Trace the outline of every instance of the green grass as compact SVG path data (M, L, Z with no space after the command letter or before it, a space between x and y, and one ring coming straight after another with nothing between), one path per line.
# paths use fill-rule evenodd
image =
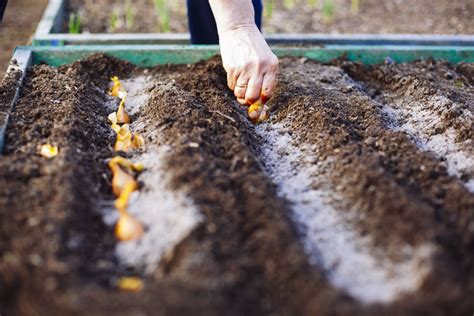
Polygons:
M264 17L268 19L271 19L272 16L274 11L275 1L276 0L266 0L264 4Z
M154 4L156 13L157 13L159 26L161 31L164 32L169 32L170 30L170 18L169 9L168 5L167 0L154 0Z
M286 9L292 9L294 8L296 4L296 0L283 0L283 7Z
M351 0L351 11L353 14L357 14L359 13L360 5L360 0Z
M69 17L68 30L69 34L80 34L81 32L81 19L79 14L71 13Z
M125 20L126 28L129 30L133 28L135 17L135 13L132 4L132 0L125 0Z
M333 0L324 0L322 7L322 15L324 23L330 24L332 22L335 11L335 6Z
M318 6L319 2L319 0L307 0L307 4L311 7L314 8Z
M109 25L112 32L115 32L119 26L120 20L119 22L120 17L120 13L118 8L114 8L110 17Z

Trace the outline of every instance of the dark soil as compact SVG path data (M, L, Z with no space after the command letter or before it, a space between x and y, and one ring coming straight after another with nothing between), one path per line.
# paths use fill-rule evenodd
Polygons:
M36 66L31 69L9 124L4 155L0 161L0 227L0 313L7 315L103 314L132 315L411 315L463 315L472 313L474 289L474 195L466 189L461 178L449 175L441 158L419 149L406 134L389 129L373 89L389 92L408 89L411 77L431 85L427 93L441 94L456 99L456 104L469 104L473 94L469 76L470 66L431 62L434 71L427 73L425 63L367 67L338 60L334 66L283 57L278 89L269 104L273 111L270 125L280 123L288 127L298 146L314 145L321 160L328 161L323 176L342 197L342 206L358 205L359 216L353 222L361 236L371 236L374 247L384 247L389 257L397 259L401 245L435 244L436 248L430 274L417 292L405 295L391 304L363 305L331 284L322 269L310 265L293 223L288 216L291 205L277 194L277 188L265 172L260 148L264 141L247 120L225 84L225 75L218 57L195 65L165 66L146 71L156 79L150 100L136 118L144 123L143 131L149 145L166 143L173 147L165 167L172 176L172 189L186 190L205 219L177 248L173 257L163 260L154 274L145 276L145 289L138 293L121 293L112 286L115 277L129 274L114 259L114 238L98 212L98 201L111 198L106 159L112 156L113 134L107 125L104 95L110 76L131 77L143 74L143 70L106 56L96 55L76 63L56 69L46 66ZM47 141L60 147L59 157L48 160L37 155L37 147ZM450 83L442 79L446 71L463 83L450 90ZM426 105L426 95L412 95ZM401 78L396 82L380 78L392 78L395 73ZM150 137L158 133L162 139Z
M15 0L9 1L4 16L3 20L0 24L0 78L2 78L9 62L12 57L13 51L16 46L28 44L37 24L41 18L43 11L46 6L47 2L46 0Z
M445 0L420 0L416 1L406 0L391 0L387 1L367 0L360 1L360 7L357 13L351 12L351 0L333 0L334 8L332 15L324 14L323 5L324 1L319 1L315 8L308 5L310 1L300 0L291 1L283 0L276 0L274 8L274 13L264 21L264 31L271 33L276 32L313 33L375 33L379 34L392 33L439 34L474 34L474 27L471 22L471 18L474 13L474 4L468 0L457 0L453 1ZM296 3L293 7L284 6L285 2Z
M101 0L97 1L83 0L71 0L69 3L68 12L74 12L80 15L81 19L82 32L99 33L144 33L165 32L167 27L169 28L168 32L185 32L187 29L186 7L184 2L180 1L168 1L169 17L169 25L165 26L163 20L162 22L156 12L153 0L145 0L131 1L132 4L131 9L127 8L125 0ZM132 17L133 22L127 24L127 15ZM115 25L111 22L114 15L117 19ZM68 32L68 23L66 20L65 27L65 32Z
M474 34L474 27L471 19L474 14L474 4L468 0L438 0L434 1L426 0L415 1L405 0L396 0L384 1L370 0L360 1L360 7L358 12L351 12L351 0L338 0L326 1L333 3L332 13L322 8L325 1L289 0L263 0L264 8L263 31L269 33L395 33L442 34ZM123 19L124 10L124 1L110 0L91 1L81 0L71 0L71 11L81 13L84 31L95 33L104 32L153 32L162 31L151 0L134 1L133 5L135 17L133 26L128 29L123 21L120 26L114 29L110 28L110 21L114 8ZM187 32L186 4L184 0L168 1L171 32Z

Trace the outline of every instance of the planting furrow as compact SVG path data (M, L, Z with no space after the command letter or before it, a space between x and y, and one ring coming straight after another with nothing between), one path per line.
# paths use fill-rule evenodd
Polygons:
M63 311L60 307L54 307L54 302L70 298L70 293L56 294L59 286L81 283L77 277L78 271L93 271L97 263L111 251L111 243L98 243L110 234L95 211L97 202L105 195L103 178L104 166L101 161L107 158L110 153L108 144L109 134L102 106L102 95L87 84L61 71L44 66L38 66L30 70L7 129L4 155L0 160L1 204L0 252L3 258L0 262L0 284L0 313L22 314L35 313L48 314ZM58 155L49 158L40 155L40 149L46 145L58 146Z
M152 122L145 116L139 114L148 104L150 95L148 91L154 86L150 77L142 76L121 80L122 87L127 94L124 104L125 111L136 119L131 123L130 128L133 132L141 135L146 139L153 139L153 144L131 153L130 160L144 166L144 171L140 173L137 180L141 183L139 191L133 193L129 202L128 213L146 226L145 232L140 238L117 243L116 250L117 258L125 268L148 274L153 273L164 255L171 257L175 246L181 242L197 225L202 218L191 200L180 191L169 190L170 177L166 172L163 165L172 150L169 146L161 144L159 131L147 128ZM104 220L113 227L119 219L119 214L113 206L104 210ZM111 97L109 111L117 111L116 103Z
M177 65L143 69L105 55L95 55L57 69L43 65L31 67L7 130L4 156L0 160L0 313L24 315L36 314L192 315L372 315L465 314L473 311L473 294L474 196L471 191L472 87L468 77L469 65L453 66L428 62L366 67L338 60L332 67L304 59L282 58L278 86L267 106L271 109L270 120L256 126L249 121L249 111L239 105L226 85L226 74L218 57L192 65ZM8 96L9 85L3 85L0 90Z
M474 117L472 105L474 101L474 89L470 84L468 78L456 73L452 66L440 62L428 61L415 64L409 68L405 65L388 65L367 71L352 65L346 68L356 79L360 79L364 87L379 105L389 127L397 131L402 131L412 139L420 149L434 153L445 165L449 174L459 178L470 192L474 192Z
M458 261L469 251L473 236L469 225L474 219L471 211L474 206L473 198L460 182L449 175L441 163L430 155L421 151L403 134L387 128L375 102L364 93L361 88L338 67L321 65L304 60L284 59L277 93L270 102L274 112L272 123L282 123L292 137L294 146L301 148L311 148L309 158L315 164L322 164L318 177L328 179L331 190L342 197L338 202L338 210L353 210L353 215L348 217L361 236L369 237L372 245L372 254L380 260L388 259L395 263L415 258L417 253L425 253L423 249L431 249L431 271L421 285L420 290L411 295L427 298L419 302L418 308L429 309L434 300L454 302L462 299L462 295L447 297L437 290L441 284L456 291L467 291L468 285L454 277L470 272L470 260ZM410 251L410 247L421 251Z
M167 270L170 278L188 276L196 286L211 286L216 289L215 297L221 299L227 307L226 314L309 314L316 309L330 313L336 301L341 310L352 310L356 307L327 282L318 269L311 268L291 226L286 217L287 205L278 197L272 184L261 169L261 165L254 155L259 145L258 137L242 112L237 107L229 94L223 93L225 85L219 63L214 61L195 66L183 75L177 70L174 76L160 77L162 82L156 84L145 115L155 125L146 127L159 133L172 149L168 156L167 170L173 175L172 186L174 190L184 188L204 216L202 226L179 246Z
M303 240L304 247L314 265L322 267L327 273L329 280L336 286L346 291L352 296L365 303L388 302L395 300L401 295L417 290L430 270L430 259L432 251L431 245L423 245L415 248L405 245L400 249L405 258L399 262L393 262L386 258L383 249L373 249L369 236L360 236L350 223L354 216L359 216L360 210L355 206L350 209L336 209L343 197L333 191L324 173L327 164L322 161L318 161L318 157L310 147L294 146L294 141L282 123L260 125L255 129L265 142L262 147L261 158L273 180L277 185L281 195L292 203L291 217L296 223Z

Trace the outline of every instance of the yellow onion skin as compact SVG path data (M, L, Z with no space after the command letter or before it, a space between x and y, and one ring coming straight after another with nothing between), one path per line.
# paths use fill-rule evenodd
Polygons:
M144 229L142 224L132 216L126 213L122 213L120 217L115 226L115 235L119 240L123 241L127 241L136 240L142 237L144 233Z

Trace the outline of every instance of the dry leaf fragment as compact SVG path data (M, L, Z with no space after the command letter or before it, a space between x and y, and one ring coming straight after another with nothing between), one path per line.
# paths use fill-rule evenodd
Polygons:
M140 279L136 277L121 277L117 282L117 287L121 290L134 292L138 292L142 290L144 286L143 281Z
M46 158L51 159L57 156L59 152L59 150L57 146L54 146L50 144L43 144L40 149L40 155Z
M118 239L122 241L126 241L135 240L141 238L144 232L143 225L136 219L130 215L126 213L122 213L119 219L116 224L115 229L115 235Z
M269 110L267 106L263 104L261 100L259 100L249 106L247 110L249 119L254 123L260 123L266 121L269 117Z

